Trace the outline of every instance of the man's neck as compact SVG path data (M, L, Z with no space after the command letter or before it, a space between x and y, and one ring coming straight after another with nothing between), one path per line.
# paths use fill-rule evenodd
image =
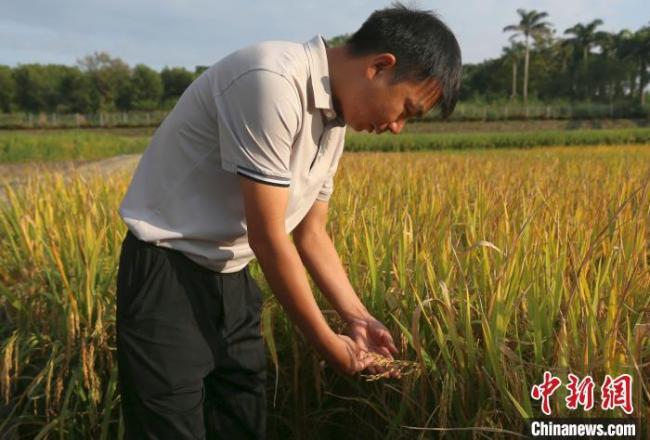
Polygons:
M347 65L348 55L344 46L332 47L334 48L327 47L326 50L330 83L332 98L334 109L339 117L342 117L340 106L340 102L339 97L344 87L343 82Z

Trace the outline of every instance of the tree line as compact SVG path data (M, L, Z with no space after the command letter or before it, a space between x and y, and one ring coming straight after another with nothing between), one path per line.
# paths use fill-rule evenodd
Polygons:
M650 65L650 22L634 32L626 29L616 32L607 32L599 29L604 23L602 19L595 19L588 23L578 23L564 30L560 36L548 20L549 14L542 11L517 9L519 21L503 28L504 33L509 33L509 45L505 46L499 58L465 66L463 89L461 99L473 99L492 100L505 98L522 100L526 104L530 96L535 99L548 102L553 100L584 101L603 103L619 103L623 101L645 105Z
M132 67L119 58L115 58L104 52L98 52L80 59L75 66L51 64L24 64L13 68L0 65L0 111L7 113L17 111L31 112L92 113L103 111L153 110L171 108L185 89L207 67L199 66L192 72L180 67L164 68L159 72L143 64Z
M545 11L517 9L518 21L502 29L509 36L507 44L498 58L464 66L461 100L472 102L516 101L528 105L529 100L548 102L585 102L634 105L645 105L650 63L650 23L635 31L606 32L599 29L604 20L596 19L588 23L577 23L558 36ZM165 68L158 72L141 63L132 68L120 59L101 52L79 59L76 66L29 64L12 67L0 65L0 111L79 113L92 113L104 111L153 110L171 108L185 89L207 67L199 66L192 72L180 67ZM343 45L350 36L344 33L327 41L330 46Z

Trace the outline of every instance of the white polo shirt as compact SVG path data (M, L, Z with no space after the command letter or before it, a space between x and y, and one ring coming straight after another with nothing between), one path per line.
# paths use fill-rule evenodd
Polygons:
M202 266L218 272L233 272L243 269L255 256L248 243L243 200L238 174L264 183L290 188L285 220L286 232L290 233L305 216L316 200L328 201L333 190L333 179L343 150L345 124L334 112L324 39L319 35L304 44L277 41L265 42L236 51L210 67L188 87L156 132L140 161L119 211L128 228L141 240L180 251Z

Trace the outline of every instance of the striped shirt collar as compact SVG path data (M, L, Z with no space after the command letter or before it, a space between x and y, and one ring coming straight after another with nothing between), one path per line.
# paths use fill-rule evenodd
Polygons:
M345 126L345 123L336 112L334 108L326 49L328 47L326 42L323 37L319 34L307 42L305 46L309 64L311 86L313 94L315 108L321 109L326 119L338 126Z

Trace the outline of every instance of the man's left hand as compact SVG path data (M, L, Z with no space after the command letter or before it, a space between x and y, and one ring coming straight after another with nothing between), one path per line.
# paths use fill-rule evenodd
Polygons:
M370 355L374 353L378 354L388 359L392 360L394 355L399 354L389 330L378 320L368 313L361 316L357 316L346 319L348 326L348 333L353 340L357 343L360 350ZM389 377L400 377L399 372L394 371L387 367L375 365L367 368L369 374L381 374L389 371Z

